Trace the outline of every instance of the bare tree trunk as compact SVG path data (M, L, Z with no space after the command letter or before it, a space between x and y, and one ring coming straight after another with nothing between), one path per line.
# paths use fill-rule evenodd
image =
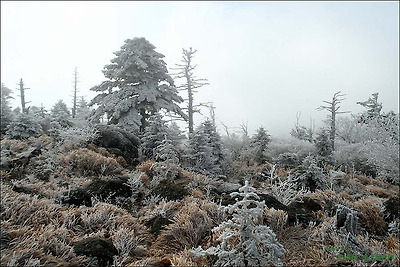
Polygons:
M19 89L16 89L20 91L21 105L22 109L22 113L26 113L26 114L28 113L28 109L26 108L26 104L30 102L26 102L25 97L25 90L29 89L31 88L24 88L23 80L21 77L19 85Z
M77 76L77 67L75 68L74 77L74 83L73 100L72 117L73 118L77 117L76 116L77 102L77 91L78 93L77 84L78 83Z

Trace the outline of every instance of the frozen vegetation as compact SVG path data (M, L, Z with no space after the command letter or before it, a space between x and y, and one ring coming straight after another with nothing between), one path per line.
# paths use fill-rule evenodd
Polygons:
M50 110L33 106L13 109L8 103L12 93L5 85L1 85L1 179L0 232L1 266L343 266L399 266L399 114L392 112L384 113L376 92L366 101L354 103L365 107L365 113L340 115L336 105L345 100L339 91L321 109L329 111L326 126L316 131L297 124L288 139L280 139L268 134L268 126L262 126L251 136L243 124L240 131L230 132L227 127L221 137L216 127L214 114L200 122L193 121L193 112L197 111L195 90L207 84L205 79L194 79L193 56L195 49L183 50L183 65L179 65L178 77L171 77L162 56L145 38L135 38L126 41L103 71L106 80L91 89L99 94L88 103L85 99L75 100L73 115L64 100L57 101ZM184 132L170 118L188 120L188 132ZM189 105L179 94L177 87L191 98ZM176 85L180 77L185 79L182 85Z

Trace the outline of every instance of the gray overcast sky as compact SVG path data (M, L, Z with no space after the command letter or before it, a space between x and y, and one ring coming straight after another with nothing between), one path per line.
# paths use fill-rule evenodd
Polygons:
M301 111L300 123L308 126L310 117L316 120L317 127L326 116L326 112L315 110L325 100L330 100L334 93L340 90L347 95L342 104L343 109L358 113L364 109L355 102L365 100L377 91L384 111L399 110L399 2L171 2L80 2L7 2L1 1L1 82L11 89L16 88L21 77L30 89L26 95L31 105L43 105L48 109L61 98L71 107L74 67L78 66L80 94L90 101L95 95L88 89L104 80L101 70L114 57L113 52L118 51L126 39L144 37L156 46L156 50L164 55L169 69L180 61L182 48L192 47L198 50L195 56L198 78L208 78L210 85L203 87L195 97L198 102L214 101L216 118L232 128L248 121L250 133L262 125L274 136L288 136L296 120L296 112ZM16 90L12 107L17 107L19 103ZM198 115L197 122L203 119Z

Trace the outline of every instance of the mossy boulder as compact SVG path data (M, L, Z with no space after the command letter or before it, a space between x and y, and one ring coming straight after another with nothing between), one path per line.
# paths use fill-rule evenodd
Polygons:
M74 250L77 255L83 255L92 257L96 257L98 262L98 266L102 267L106 267L111 265L113 261L113 256L118 254L117 250L111 241L107 239L92 237L93 238L88 238L80 241L74 244L73 247Z

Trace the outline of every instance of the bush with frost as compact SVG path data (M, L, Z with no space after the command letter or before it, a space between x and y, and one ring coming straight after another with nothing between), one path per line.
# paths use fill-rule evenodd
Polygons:
M282 245L276 240L276 236L268 226L262 225L265 206L265 202L258 201L259 197L256 192L255 188L251 187L247 180L244 186L240 188L238 192L231 193L231 197L240 196L242 200L236 199L236 203L227 207L226 210L233 218L223 222L218 226L213 229L213 232L220 234L217 240L219 245L211 247L205 250L199 247L191 251L195 257L211 255L218 258L213 266L281 266L280 258L284 255L285 251Z

